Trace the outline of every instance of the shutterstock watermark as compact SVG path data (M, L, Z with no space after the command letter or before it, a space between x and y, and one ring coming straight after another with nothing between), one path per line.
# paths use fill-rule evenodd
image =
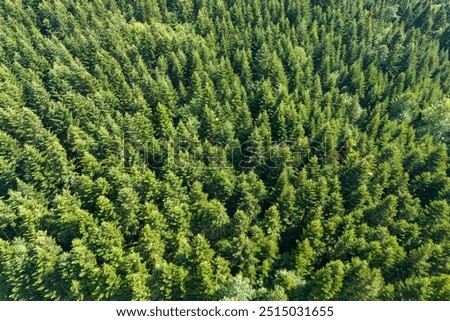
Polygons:
M235 140L228 141L200 140L194 136L188 139L179 136L170 140L156 139L144 142L132 140L130 135L124 133L121 141L115 148L103 149L102 154L106 157L112 155L119 159L125 167L137 166L143 166L155 169L162 169L168 167L192 167L200 164L215 167L231 168L235 167L246 169L262 167L272 169L305 165L315 156L320 164L345 163L345 154L343 140L336 142L330 134L326 135L322 141L294 141L288 140L284 141L250 140L242 142Z

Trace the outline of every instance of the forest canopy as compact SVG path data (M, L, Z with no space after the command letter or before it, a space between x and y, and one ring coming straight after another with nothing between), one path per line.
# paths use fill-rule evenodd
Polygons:
M450 300L450 3L446 0L182 0L4 0L0 2L0 300Z

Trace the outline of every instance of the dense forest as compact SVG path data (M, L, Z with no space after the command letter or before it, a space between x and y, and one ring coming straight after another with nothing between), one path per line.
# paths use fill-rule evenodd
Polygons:
M450 2L444 0L1 0L0 5L0 300L450 300Z

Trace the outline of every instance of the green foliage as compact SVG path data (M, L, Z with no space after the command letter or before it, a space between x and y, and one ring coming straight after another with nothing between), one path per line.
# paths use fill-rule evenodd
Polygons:
M448 1L391 0L295 1L170 1L146 0L94 1L82 0L22 1L5 1L0 7L0 300L446 300L450 300L450 165L449 161L450 129L450 6Z

